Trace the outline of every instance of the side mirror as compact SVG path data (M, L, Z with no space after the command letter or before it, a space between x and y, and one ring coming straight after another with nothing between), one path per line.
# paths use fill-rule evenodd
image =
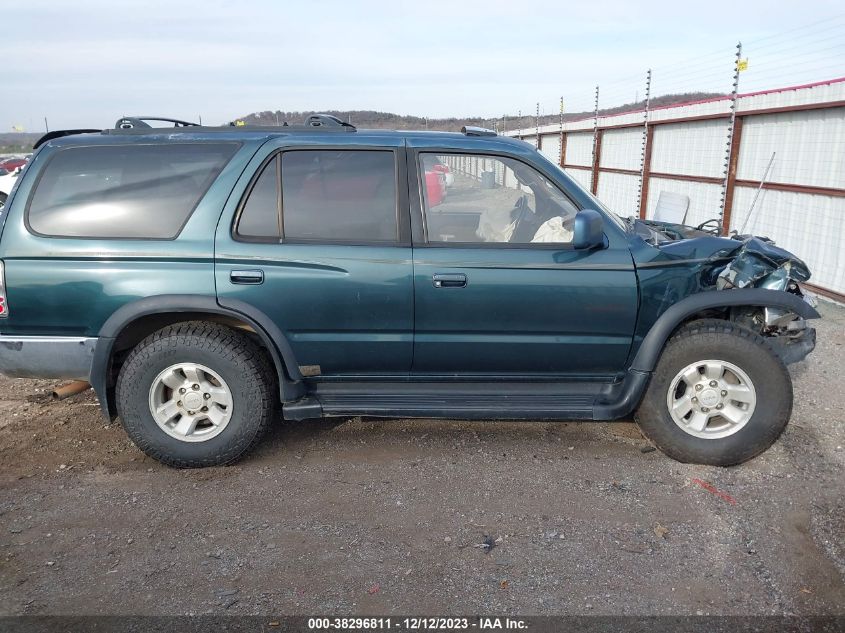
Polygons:
M592 249L604 245L603 219L600 213L592 209L585 209L578 212L574 218L573 229L573 247L578 250L583 250Z

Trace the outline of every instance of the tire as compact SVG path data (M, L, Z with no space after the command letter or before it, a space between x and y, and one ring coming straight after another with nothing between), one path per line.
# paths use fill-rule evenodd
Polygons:
M276 407L275 372L265 352L245 334L218 324L206 322L184 322L164 328L147 337L132 350L120 370L116 388L116 404L124 428L132 441L147 455L169 466L180 468L194 468L229 464L245 456L257 445L272 420ZM178 422L186 421L186 429L191 428L191 421L205 415L206 419L195 422L192 430L180 432ZM170 421L158 423L155 415L162 419L169 417L177 399L179 409ZM153 414L159 400L166 401L161 406L164 412ZM187 388L185 396L178 395L183 386ZM189 393L199 385L203 385L194 393Z
M692 322L682 327L666 345L635 418L643 433L665 454L681 462L723 466L737 465L755 457L771 446L783 432L791 415L793 399L792 383L786 367L763 337L730 321L707 319ZM718 363L725 371L715 387L710 379L718 374ZM698 365L699 378L685 372ZM734 424L720 412L728 412L738 423ZM704 428L700 428L701 415L708 418ZM688 405L692 407L686 418L681 416ZM747 389L743 387L744 380L751 382ZM735 392L742 401L731 399Z

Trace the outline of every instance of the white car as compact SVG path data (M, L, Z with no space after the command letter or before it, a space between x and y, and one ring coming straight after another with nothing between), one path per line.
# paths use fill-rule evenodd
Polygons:
M15 183L18 176L18 172L14 172L9 174L0 176L0 210L4 205Z

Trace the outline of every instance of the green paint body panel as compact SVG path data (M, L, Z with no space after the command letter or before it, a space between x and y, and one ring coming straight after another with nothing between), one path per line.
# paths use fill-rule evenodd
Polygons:
M413 343L413 307L412 250L410 245L354 245L325 243L262 243L239 241L232 237L233 218L250 181L265 160L276 152L305 147L357 149L389 148L395 151L400 160L404 162L404 141L402 137L369 136L364 133L333 135L329 140L324 133L273 140L262 146L240 178L224 210L217 231L216 282L219 302L224 306L231 300L243 301L255 307L275 322L286 335L299 365L318 365L322 374L407 373L411 367ZM230 279L231 271L260 269L265 281L259 285L234 285ZM407 188L404 169L400 169L401 188ZM408 223L406 211L400 214L400 221Z
M635 274L628 250L605 249L593 252L561 251L546 249L419 248L414 251L415 288L415 329L414 370L419 372L522 373L571 375L608 375L622 370L630 349L637 308L637 290ZM431 280L435 273L457 273L467 275L467 286L460 288L436 288Z

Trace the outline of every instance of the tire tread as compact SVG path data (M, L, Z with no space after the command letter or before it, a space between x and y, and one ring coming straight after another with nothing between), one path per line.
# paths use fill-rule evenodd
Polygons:
M684 325L671 337L663 351L642 402L635 415L635 419L643 432L662 452L681 462L726 466L736 465L752 459L767 450L781 435L791 415L793 403L792 383L786 366L766 339L762 336L736 323L718 319L700 319ZM666 367L678 356L699 348L698 356L706 357L708 344L723 344L726 339L733 339L737 348L745 348L748 362L757 364L757 372L766 374L767 381L754 381L758 396L758 408L747 425L737 433L748 437L749 442L739 443L731 435L727 438L702 440L689 435L681 436L673 432L676 426L666 407L665 374L671 371L670 379L679 368L672 370ZM766 424L758 422L753 428L749 428L758 416L760 393L764 388L767 392L767 398L775 404L767 417L774 422ZM717 453L712 450L718 441L726 448ZM755 350L764 350L765 356L754 358ZM715 443L709 445L700 442Z
M269 427L276 407L276 399L271 378L276 376L267 353L245 334L220 324L202 321L190 321L175 324L156 331L143 340L132 350L122 366L117 382L116 397L119 414L127 434L143 452L160 462L178 468L190 468L232 464L253 450ZM186 458L162 449L147 433L137 411L128 411L127 404L137 400L149 386L141 384L141 375L148 364L160 353L185 347L205 350L235 365L250 388L251 401L242 404L250 411L249 423L240 425L225 446L201 458ZM144 409L139 415L150 415Z

